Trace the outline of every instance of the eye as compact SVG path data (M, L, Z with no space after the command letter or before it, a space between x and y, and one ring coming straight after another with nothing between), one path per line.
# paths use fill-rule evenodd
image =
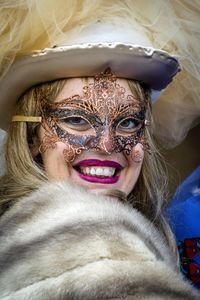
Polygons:
M141 128L142 123L136 119L131 117L127 117L129 118L126 118L120 121L117 126L117 131L125 133L132 133L136 131L140 128Z
M61 120L61 122L63 126L67 126L69 128L81 131L87 130L91 128L90 123L89 125L88 121L81 117L75 116L71 116L66 118L65 118Z

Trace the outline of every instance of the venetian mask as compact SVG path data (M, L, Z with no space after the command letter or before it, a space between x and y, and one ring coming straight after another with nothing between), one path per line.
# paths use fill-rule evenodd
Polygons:
M41 151L45 151L48 148L55 148L58 141L63 142L66 147L64 151L64 156L67 163L72 162L75 158L79 154L84 150L93 151L103 151L108 154L124 151L128 156L137 143L145 144L144 133L146 104L140 100L136 99L133 95L127 95L125 88L119 85L116 78L108 68L106 71L94 77L94 81L83 86L83 91L82 95L75 95L57 102L44 105L42 112L43 125L46 133L41 145Z

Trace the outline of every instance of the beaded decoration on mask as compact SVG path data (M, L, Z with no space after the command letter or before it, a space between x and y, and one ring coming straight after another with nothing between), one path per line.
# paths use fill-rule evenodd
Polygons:
M42 152L49 148L56 148L56 142L63 142L67 148L63 151L66 162L72 162L75 158L79 154L84 150L95 151L102 151L108 154L115 152L120 152L124 151L126 154L130 154L134 146L139 143L146 147L144 135L145 121L146 104L138 99L135 99L133 95L126 95L126 91L124 87L120 86L117 82L117 78L113 75L110 69L106 69L104 72L94 77L94 82L88 84L83 87L83 95L74 95L61 101L45 105L42 110L43 124L46 133L40 148Z

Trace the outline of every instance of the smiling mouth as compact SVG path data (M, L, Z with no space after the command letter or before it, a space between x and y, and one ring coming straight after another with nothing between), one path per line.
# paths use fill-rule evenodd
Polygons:
M93 182L91 183L111 184L116 183L119 179L119 175L122 168L123 167L119 164L115 162L111 161L103 161L91 159L92 160L85 160L78 163L74 168L78 173L79 177L86 181Z

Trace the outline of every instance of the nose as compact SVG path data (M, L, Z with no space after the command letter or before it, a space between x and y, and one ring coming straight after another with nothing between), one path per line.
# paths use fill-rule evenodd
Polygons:
M114 139L113 134L114 133L110 132L109 128L105 128L103 132L99 143L99 150L100 150L106 153L107 154L111 154L114 150Z

